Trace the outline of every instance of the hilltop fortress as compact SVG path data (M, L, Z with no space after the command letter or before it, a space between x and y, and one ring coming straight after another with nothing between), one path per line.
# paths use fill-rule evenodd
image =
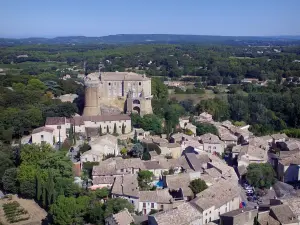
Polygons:
M152 100L151 89L151 79L145 75L141 75L136 73L128 72L99 72L101 71L89 74L84 78L85 90L85 106L83 114L85 116L92 116L99 115L103 114L101 110L104 107L108 107L118 109L122 112L129 114L132 112L138 112L141 116L147 114L152 113L151 98Z

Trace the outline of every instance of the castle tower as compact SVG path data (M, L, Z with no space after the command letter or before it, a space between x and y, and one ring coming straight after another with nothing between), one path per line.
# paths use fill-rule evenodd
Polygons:
M85 106L83 114L85 116L101 115L100 107L98 107L98 89L100 82L96 80L90 80L87 78L84 83L85 83Z

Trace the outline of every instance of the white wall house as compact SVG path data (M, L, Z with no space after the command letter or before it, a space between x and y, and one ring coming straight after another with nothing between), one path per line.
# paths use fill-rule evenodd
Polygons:
M122 134L122 126L124 125L125 129L125 133L131 132L131 119L129 115L122 114L120 115L112 115L90 116L76 116L69 119L65 117L48 117L46 120L45 127L52 128L53 130L53 134L56 143L60 139L62 143L68 136L68 131L73 124L75 133L81 133L86 134L86 130L89 128L93 128L98 131L101 127L103 135L107 133L107 129L111 135L114 131L114 127L116 126L116 130L118 134Z
M33 130L32 135L32 143L36 144L40 144L45 143L52 145L54 144L53 141L53 133L54 129L46 127L41 127Z

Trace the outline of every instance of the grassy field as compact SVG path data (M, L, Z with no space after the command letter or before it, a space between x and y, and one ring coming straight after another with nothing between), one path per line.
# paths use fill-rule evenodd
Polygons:
M169 99L174 99L174 98L178 101L188 100L189 99L193 100L194 104L196 104L200 102L201 100L212 99L216 97L223 98L221 99L227 100L227 95L226 93L214 94L215 93L211 90L205 90L205 94L175 94L173 93L169 94Z

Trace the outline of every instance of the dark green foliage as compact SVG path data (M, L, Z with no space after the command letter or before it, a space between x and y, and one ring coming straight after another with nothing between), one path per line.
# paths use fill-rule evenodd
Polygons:
M210 113L213 117L214 120L219 121L223 121L228 119L230 115L229 112L229 107L228 103L220 99L216 98L215 99L209 100L202 100L196 107L197 112L199 113L206 112Z
M125 208L127 208L129 212L133 212L134 210L134 206L130 202L125 199L119 198L112 198L114 199L109 199L104 206L104 218L112 214L118 213L119 212Z
M7 169L3 175L2 178L3 189L7 192L15 194L18 190L17 181L17 169L15 168L9 168L11 169Z
M32 199L36 197L36 181L34 180L26 180L20 183L19 192L22 197Z
M142 155L144 151L144 147L139 143L138 143L134 144L134 145L131 150L131 153L133 157L140 158Z
M138 172L138 183L141 191L142 190L150 190L152 186L151 183L153 179L154 175L151 171L145 170L143 170Z
M263 163L265 164L250 164L247 169L247 171L246 178L250 185L251 185L258 188L270 188L275 182L276 181L275 176L275 172L272 167L272 165L268 163Z
M205 182L206 181L204 181L199 178L197 179L196 179L192 181L191 181L189 186L195 195L201 192L207 188L207 186Z
M218 135L218 131L216 127L214 125L207 123L201 123L199 122L195 124L196 126L196 130L197 136L199 136L207 133L211 133L217 135Z

